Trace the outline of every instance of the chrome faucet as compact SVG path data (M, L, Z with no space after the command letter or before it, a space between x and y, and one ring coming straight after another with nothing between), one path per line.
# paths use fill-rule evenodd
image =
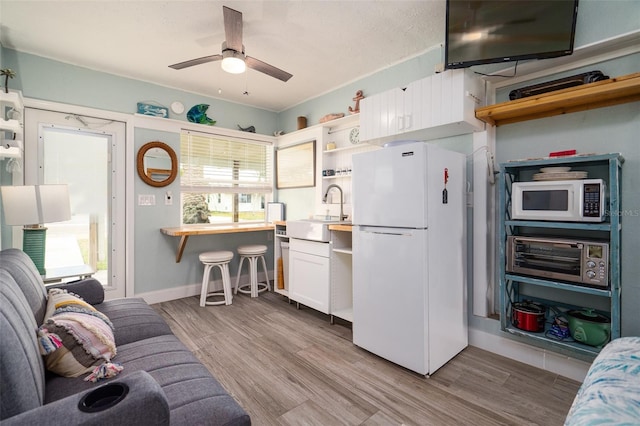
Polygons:
M339 185L335 184L330 184L327 188L323 198L323 203L326 203L329 191L333 188L337 188L340 192L340 215L339 220L342 221L346 219L346 216L344 215L343 208L343 191L341 187Z

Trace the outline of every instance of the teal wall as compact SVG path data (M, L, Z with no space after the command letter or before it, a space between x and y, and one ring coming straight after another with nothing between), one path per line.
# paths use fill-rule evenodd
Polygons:
M167 106L176 99L188 106L203 102L211 105L209 115L218 121L217 126L235 129L237 124L254 124L258 133L271 135L274 130L292 131L296 129L296 116L306 116L311 126L327 113L347 112L357 89L369 96L432 74L436 64L442 61L442 50L436 46L417 57L364 77L317 98L309 100L280 113L262 110L66 64L4 48L0 50L1 66L13 68L19 74L11 83L11 87L22 90L25 97L47 100L133 114L139 101L154 101ZM542 155L556 149L575 148L582 152L622 152L627 160L623 170L623 209L633 212L640 208L637 190L640 183L640 154L637 141L640 130L639 103L624 105L521 123L497 128L497 161ZM157 189L145 185L136 177L135 194L156 194L156 207L135 207L135 235L126 236L134 239L136 267L135 292L142 293L200 282L202 271L196 255L202 251L220 248L234 248L241 244L255 242L271 245L266 232L190 238L180 265L174 262L177 238L160 235L158 227L179 225L179 204L164 206L164 194L168 188L175 196L180 193L177 182L166 188ZM640 22L640 8L637 0L581 0L576 35L576 48L637 30ZM640 266L636 260L639 250L640 220L637 216L623 217L623 331L625 335L640 335L640 323L634 320L634 312L640 301ZM635 55L588 68L599 69L613 76L640 71L640 59ZM312 191L303 189L277 193L276 198L287 203L287 211L294 212L313 199ZM136 128L134 141L136 149L149 140L162 139L178 151L179 135ZM497 334L498 322L472 317L470 326ZM470 140L464 138L450 142L459 150L468 151ZM510 88L506 88L497 95L504 100ZM184 115L170 118L185 119Z
M176 116L170 112L170 118L186 121L186 112L191 106L202 103L211 105L206 115L217 121L216 127L236 129L237 123L246 126L248 122L255 126L258 133L270 135L276 130L277 114L273 112L181 91L141 81L113 75L67 64L5 48L3 52L3 62L17 73L10 86L22 90L24 97L83 106L124 113L137 113L137 102L156 102L167 107L174 101L181 101L185 106L185 113Z
M142 180L136 178L134 188L135 194L155 195L156 204L152 206L137 206L135 214L135 232L133 236L135 243L135 293L143 293L169 289L186 284L201 283L203 268L197 256L202 252L216 250L231 250L236 252L238 246L246 244L257 244L274 245L266 231L232 234L225 234L190 237L185 249L180 263L174 263L179 237L172 237L160 233L159 228L180 225L180 184L178 178L167 187L157 188L146 185ZM171 133L148 129L136 128L135 133L135 152L147 141L160 140L168 144L180 157L180 134ZM174 199L171 206L164 205L166 191L171 191ZM232 262L231 273L235 274L239 260L237 256ZM269 265L273 265L273 256L271 248L266 259Z
M297 116L305 116L309 126L319 123L320 118L331 113L340 113L349 114L348 108L356 106L353 99L358 90L363 90L364 97L397 87L402 87L413 81L433 74L436 65L442 61L443 55L439 47L435 47L422 54L392 67L381 70L352 83L348 84L322 96L309 100L278 114L279 128L284 130L288 133L297 129Z

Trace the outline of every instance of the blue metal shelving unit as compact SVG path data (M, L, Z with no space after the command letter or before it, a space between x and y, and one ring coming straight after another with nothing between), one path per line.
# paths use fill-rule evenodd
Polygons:
M518 300L520 296L520 285L526 285L532 288L548 288L605 298L609 304L611 323L611 339L620 337L620 296L621 292L620 271L620 236L621 232L620 209L620 176L623 158L618 152L609 154L577 156L514 161L501 164L498 181L499 187L499 257L500 313L501 329L510 337L547 349L580 359L592 360L601 349L572 341L561 341L546 337L544 333L532 333L514 327L511 323L511 303ZM608 289L598 289L557 281L522 276L506 273L506 244L508 235L521 235L523 227L527 229L527 235L535 234L535 230L552 229L561 234L566 231L579 230L584 236L595 233L608 235L609 245L609 271L610 285ZM513 182L524 180L541 167L557 166L587 167L600 172L607 179L608 199L608 211L607 220L602 223L580 223L512 220L510 215L511 203L511 186ZM547 304L564 305L553 300L539 300Z

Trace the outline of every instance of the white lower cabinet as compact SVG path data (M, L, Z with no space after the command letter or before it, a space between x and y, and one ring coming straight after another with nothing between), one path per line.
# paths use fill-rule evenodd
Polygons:
M329 315L330 285L330 244L291 238L289 256L289 298L304 305Z

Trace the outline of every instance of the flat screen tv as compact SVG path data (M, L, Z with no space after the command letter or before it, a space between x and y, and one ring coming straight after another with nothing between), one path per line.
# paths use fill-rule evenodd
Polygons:
M447 0L446 18L445 69L464 68L476 65L534 59L544 59L572 54L578 7L578 0Z

